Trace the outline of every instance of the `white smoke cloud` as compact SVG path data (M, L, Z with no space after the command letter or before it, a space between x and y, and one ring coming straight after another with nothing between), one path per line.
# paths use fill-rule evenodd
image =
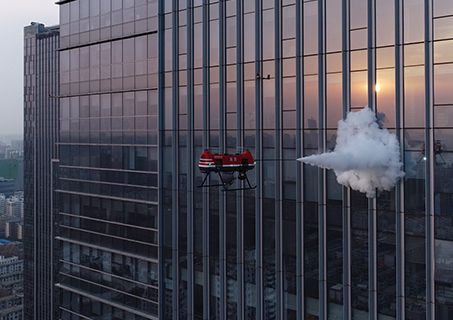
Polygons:
M338 183L363 193L370 198L375 197L376 189L380 191L386 190L387 191L394 187L399 178L404 176L402 169L403 164L400 160L400 150L399 143L395 135L391 133L386 129L380 129L375 113L366 106L364 109L358 112L350 112L345 120L340 120L338 124L337 136L335 149L331 152L315 155L305 157L298 160L311 165L334 170Z

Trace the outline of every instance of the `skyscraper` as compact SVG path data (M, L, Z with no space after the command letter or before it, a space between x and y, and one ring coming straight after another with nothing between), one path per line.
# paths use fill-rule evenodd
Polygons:
M14 195L16 196L12 196L6 200L5 216L12 217L20 219L23 218L24 210L24 202L23 204L24 199L22 197L18 196Z
M158 319L158 166L158 123L157 14L156 1L60 1L60 131L58 177L56 195L59 206L56 215L56 243L59 263L56 284L59 298L58 313L60 319L86 318L109 319Z
M161 253L160 257L162 284L160 299L162 318L265 319L449 319L453 313L451 265L452 236L451 141L453 91L447 85L453 81L452 29L453 3L449 0L422 1L340 0L298 1L294 0L222 1L160 1L159 50L160 54L159 113L161 119L160 164ZM383 125L397 135L400 140L406 175L392 192L382 192L372 200L337 183L334 172L296 163L296 157L333 150L338 120L367 105L378 113L384 113ZM258 160L251 179L258 187L252 191L223 192L216 188L198 190L202 177L196 166L197 158L205 148L230 153L240 148L248 148Z
M24 173L24 261L24 311L25 319L52 319L53 299L52 290L53 286L52 249L53 251L52 233L53 227L52 212L51 159L57 158L58 117L59 112L57 99L59 87L59 55L57 51L59 46L59 27L47 27L39 23L34 23L24 28Z
M452 29L453 5L451 1L323 0L227 0L137 1L65 0L61 4L61 73L60 160L57 191L59 202L56 236L59 246L58 309L60 318L80 317L114 319L289 319L448 319L453 312L452 230L451 143L453 92L448 85L453 82ZM296 158L333 149L338 120L365 106L385 115L381 123L398 136L406 175L396 187L372 200L337 183L334 172L296 163ZM257 186L256 190L224 192L216 188L198 189L202 176L195 164L204 148L230 153L246 148L258 159L255 170L248 176Z

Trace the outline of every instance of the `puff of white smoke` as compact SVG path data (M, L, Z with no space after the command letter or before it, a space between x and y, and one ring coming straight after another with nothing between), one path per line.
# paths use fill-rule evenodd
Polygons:
M402 169L403 164L400 160L400 148L399 143L395 135L385 129L380 128L375 114L370 108L366 107L360 111L349 113L345 120L340 120L338 125L336 145L333 151L321 154L308 156L297 160L311 165L334 170L338 183L351 188L360 192L365 193L367 197L372 198L376 196L376 191L391 190L400 178L404 176Z

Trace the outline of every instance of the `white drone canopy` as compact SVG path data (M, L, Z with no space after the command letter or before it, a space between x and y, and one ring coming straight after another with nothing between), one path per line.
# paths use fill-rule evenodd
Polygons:
M367 107L358 112L350 112L345 120L340 120L338 124L337 136L335 149L331 152L304 157L297 160L311 165L334 170L338 183L351 188L354 190L364 193L370 198L375 197L376 191L391 190L400 178L404 176L402 169L403 164L400 160L400 146L396 136L387 130L379 127L375 113Z

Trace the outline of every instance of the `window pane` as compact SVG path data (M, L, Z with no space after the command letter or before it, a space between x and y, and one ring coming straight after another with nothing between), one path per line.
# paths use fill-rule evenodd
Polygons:
M351 29L362 28L367 26L367 1L359 0L350 0L350 27Z
M453 105L449 106L436 106L434 112L434 123L435 127L453 127Z
M263 59L274 59L275 55L275 27L274 10L267 10L263 12L263 34L267 35L263 39Z
M341 50L342 46L342 0L329 0L326 9L326 18L328 22L326 25L326 39L327 43L326 47L328 52L337 51ZM293 9L294 14L297 11Z
M453 2L450 0L434 0L433 3L433 13L435 17L439 16L452 15L453 13Z
M367 71L362 71L360 72L351 72L351 107L359 107L361 108L368 105L368 97L367 92L368 94L367 87Z
M368 38L367 29L361 29L357 30L354 30L350 32L350 40L351 48L352 50L357 49L363 49L367 48L367 40Z
M367 70L368 63L367 58L367 51L365 50L359 50L357 51L353 51L350 53L351 57L351 71Z
M424 0L404 0L404 40L406 43L410 42L423 41L424 37Z
M444 18L439 18L434 20L434 39L436 40L449 38L453 38L453 27L452 29L453 21L453 17L446 17Z
M295 12L296 14L295 6L288 6L283 8L282 27L282 38L284 39L293 38L295 37L296 27L296 23ZM271 10L272 14L275 11Z
M338 73L333 74L327 74L327 87L326 85L327 92L327 113L326 111L327 119L327 128L336 128L339 120L342 119L342 105L343 107L342 98L342 74Z
M391 45L395 43L395 23L394 14L395 0L376 0L376 38L377 46Z
M312 76L304 76L304 95L303 97L304 101L304 124L305 128L317 128L318 124L318 75Z
M404 48L404 65L407 66L421 65L424 64L424 45L422 44L414 44L412 45L405 45Z
M296 78L292 77L290 78L284 78L283 81L283 110L296 110Z
M376 86L377 100L377 111L385 114L384 122L385 126L391 128L395 127L395 111L395 69L387 69L383 70L377 70L377 82Z
M453 64L448 64L444 65L438 65L434 67L434 104L453 104L453 92L451 84L453 83Z
M377 49L377 68L385 68L394 67L395 65L395 51L394 47L390 47L388 48L381 48Z
M404 111L405 119L405 125L409 127L424 127L425 114L424 73L424 67L405 67L405 79L404 83L405 89L405 107Z
M318 43L318 11L318 7L317 2L308 2L304 4L304 54L304 55L317 53Z
M453 40L450 40L446 41L441 41L435 42L434 47L434 63L438 63L453 62Z

